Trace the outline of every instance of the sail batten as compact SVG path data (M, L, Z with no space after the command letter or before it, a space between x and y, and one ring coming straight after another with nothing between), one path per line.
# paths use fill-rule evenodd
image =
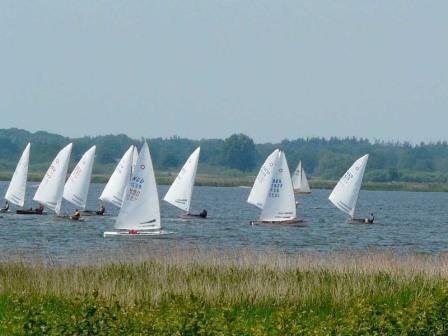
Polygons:
M353 219L355 215L356 206L363 177L369 156L368 154L367 154L355 161L351 167L347 171L338 182L329 197L329 199L338 209L347 214Z
M25 206L24 205L28 171L30 150L30 143L28 143L23 152L14 172L13 176L7 190L5 195L5 199L11 203L21 207Z
M165 201L175 206L184 211L189 212L191 203L191 199L195 181L200 152L200 147L198 147L189 157L180 171L173 183L170 187L166 194L164 198Z

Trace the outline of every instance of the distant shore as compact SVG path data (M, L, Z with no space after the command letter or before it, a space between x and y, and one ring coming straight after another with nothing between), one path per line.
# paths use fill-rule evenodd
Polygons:
M448 192L448 184L438 183L426 183L404 182L363 182L362 189L366 190L389 191L408 191L431 192ZM248 187L252 186L256 176L226 176L202 174L197 176L195 185L200 186L233 187L243 186ZM312 189L332 189L335 185L337 181L314 179L310 179L309 183ZM170 185L176 177L172 174L160 173L156 172L157 182L160 185ZM92 176L92 183L106 183L111 175L101 175L97 174ZM28 181L39 182L43 179L43 173L29 173ZM0 181L10 181L12 174L8 172L0 172Z

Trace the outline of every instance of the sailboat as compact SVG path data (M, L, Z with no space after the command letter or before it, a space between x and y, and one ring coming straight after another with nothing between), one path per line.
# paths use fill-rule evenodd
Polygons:
M20 207L24 207L26 189L28 169L29 163L30 147L30 143L28 143L23 152L17 165L14 173L5 195L5 200ZM10 209L3 208L7 211L0 211L1 212L6 212Z
M136 164L136 168L130 180L126 189L126 195L124 199L118 216L115 223L115 231L104 232L104 237L123 236L158 236L170 234L173 232L164 231L161 226L160 212L160 208L156 182L151 158L148 145L145 141L138 157Z
M299 163L293 175L292 180L293 187L295 195L296 194L307 194L311 193L311 192L305 172L304 167L303 169L302 164L300 160Z
M353 163L349 170L344 174L335 187L329 197L329 200L339 209L350 216L347 222L352 223L360 223L371 224L374 222L373 213L371 218L355 218L355 211L359 193L361 186L363 177L369 156L368 153Z
M132 172L133 161L134 151L134 146L131 145L125 153L115 169L99 198L101 201L110 203L120 208L122 204L125 193L126 186L127 186L131 176Z
M251 221L251 224L261 224L265 223L272 224L296 224L304 222L296 218L296 207L293 189L289 170L284 152L277 149L269 155L260 170L255 181L247 202L254 205L262 210L259 221Z
M77 207L83 210L86 208L87 198L90 185L93 166L95 156L96 146L92 146L81 158L77 165L76 165L64 186L63 198Z
M71 153L72 147L72 142L59 152L51 164L47 171L34 196L33 200L38 202L54 211L56 215L60 215L61 206L64 189L64 184L66 177Z
M202 218L206 218L207 214L207 210L203 210L200 214L190 214L191 199L196 175L200 151L200 147L198 147L189 157L180 171L173 183L170 187L164 198L165 201L186 212L183 216L192 216Z

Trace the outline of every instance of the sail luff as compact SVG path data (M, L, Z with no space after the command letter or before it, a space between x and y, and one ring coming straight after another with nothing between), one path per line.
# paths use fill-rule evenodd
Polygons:
M23 152L19 160L11 180L5 195L5 199L11 203L21 207L24 207L26 189L28 169L29 163L30 147L30 143L28 143Z

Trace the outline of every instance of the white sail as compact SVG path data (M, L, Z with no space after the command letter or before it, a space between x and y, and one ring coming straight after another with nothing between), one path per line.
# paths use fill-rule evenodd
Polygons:
M78 163L73 170L65 185L64 189L63 198L81 209L85 209L87 201L87 197L91 180L93 165L95 156L96 146L93 146L84 154Z
M164 200L173 205L184 211L189 212L191 202L191 198L193 190L197 169L200 152L200 147L198 147L189 157L180 171L173 183L170 187L164 198Z
M34 200L45 205L59 214L60 210L64 187L64 183L66 178L72 146L71 142L59 152L48 169L42 181L39 186L33 199Z
M337 184L330 195L329 200L338 208L345 213L349 215L353 218L354 217L356 205L358 198L366 165L369 157L368 153L356 161L342 177Z
M126 187L129 181L131 175L134 146L130 146L130 147L123 156L114 171L99 198L100 200L111 203L117 206L117 207L121 207Z
M17 165L9 186L5 195L5 199L14 204L23 208L25 200L25 195L27 180L30 150L30 143L28 143Z
M297 169L296 169L292 178L292 182L293 186L295 192L302 193L309 193L311 192L305 172L305 170L303 169L301 161L300 160Z
M134 147L133 153L132 164L132 172L134 171L138 157L139 153L138 154L138 150L136 146L132 146Z
M152 162L148 146L146 141L141 150L136 164L136 168L130 180L124 200L115 224L115 228L121 230L152 230L161 228L159 200Z
M277 148L274 152L269 155L263 164L254 182L254 184L248 197L247 202L258 207L258 208L263 209L264 203L265 202L267 193L271 185L272 172L276 161L278 156L279 151Z
M281 221L296 219L296 206L293 189L288 166L285 155L283 151L279 151L270 180L270 187L265 196L264 206L259 220L266 221Z

